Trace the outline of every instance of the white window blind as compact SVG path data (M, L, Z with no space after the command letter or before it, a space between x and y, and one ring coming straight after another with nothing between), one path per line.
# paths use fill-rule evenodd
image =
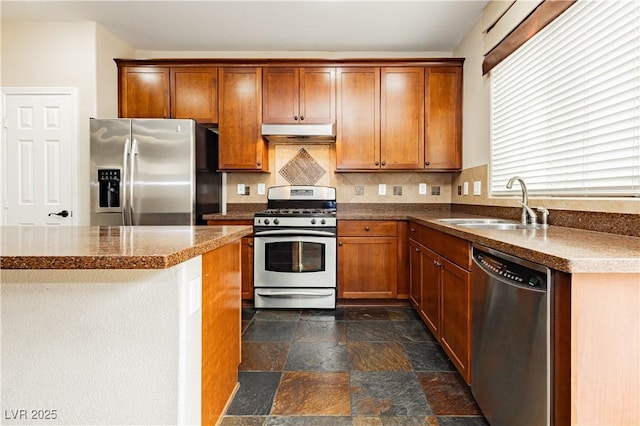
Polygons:
M579 196L594 195L640 196L640 1L606 1L580 0L491 71L491 146L490 187L493 195L514 194L505 185L511 176L520 175L525 181L530 193L542 195Z

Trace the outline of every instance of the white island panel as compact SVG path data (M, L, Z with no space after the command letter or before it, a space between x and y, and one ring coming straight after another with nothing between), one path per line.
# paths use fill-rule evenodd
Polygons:
M0 270L1 302L2 386L1 409L4 424L200 424L201 366L201 332L202 312L200 303L201 255L167 269L137 270ZM39 418L48 415L48 420Z

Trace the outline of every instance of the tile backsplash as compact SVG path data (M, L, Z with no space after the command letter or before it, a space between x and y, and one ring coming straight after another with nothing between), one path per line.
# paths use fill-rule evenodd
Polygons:
M266 187L290 184L280 172L291 161L299 165L295 157L303 157L302 161L312 161L325 171L317 180L316 185L333 186L337 188L337 198L339 203L423 203L427 204L448 203L459 205L496 206L519 208L518 201L520 196L506 197L492 197L487 194L488 168L487 164L465 169L456 173L377 172L365 173L349 172L335 173L335 145L286 145L270 145L269 150L272 173L227 173L227 203L267 203L267 197L257 193L257 185L262 182ZM534 207L545 207L551 210L564 210L640 214L640 197L612 198L581 198L539 197L530 197L530 204ZM237 187L240 183L250 187L249 195L237 195ZM480 182L480 195L474 195L474 182ZM381 184L385 185L385 195L378 195ZM420 184L426 184L424 195L419 192ZM462 194L465 181L468 186L468 195ZM307 154L300 154L302 148Z
M307 145L289 144L271 144L269 149L271 173L227 173L227 203L266 203L266 195L258 195L257 190L258 183L264 183L266 187L295 184L309 184L327 186L337 187L337 199L339 203L451 203L451 185L452 175L448 173L380 172L365 173L349 172L335 173L335 144L311 144ZM238 183L250 187L249 195L238 195L236 189ZM427 185L425 194L419 194L419 186L422 182ZM385 195L379 195L381 184L385 186Z

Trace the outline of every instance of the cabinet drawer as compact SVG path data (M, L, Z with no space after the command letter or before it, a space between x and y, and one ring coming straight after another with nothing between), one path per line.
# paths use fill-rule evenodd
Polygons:
M420 238L426 246L431 248L439 254L465 269L470 270L471 263L470 250L470 243L466 240L437 231L427 227L423 227L420 231Z
M342 237L353 236L388 236L393 237L397 236L397 221L338 221L338 236Z

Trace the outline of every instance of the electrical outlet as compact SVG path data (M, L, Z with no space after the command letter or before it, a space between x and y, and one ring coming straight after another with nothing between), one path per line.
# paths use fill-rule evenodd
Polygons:
M245 195L245 184L237 184L237 194L240 195Z
M364 186L363 186L357 185L359 186L355 186L355 194L356 196L360 196L364 195Z
M258 183L257 188L257 194L260 195L264 195L266 190L265 185L264 183Z
M419 183L419 189L418 187L419 195L426 195L427 193L427 183Z
M466 196L469 194L469 182L464 182L463 185L463 195Z
M473 192L475 196L481 195L481 181L474 181L474 187Z
M393 186L393 195L396 196L401 196L402 194L402 186Z
M386 196L386 184L379 184L378 191L378 195L384 196L385 194Z

